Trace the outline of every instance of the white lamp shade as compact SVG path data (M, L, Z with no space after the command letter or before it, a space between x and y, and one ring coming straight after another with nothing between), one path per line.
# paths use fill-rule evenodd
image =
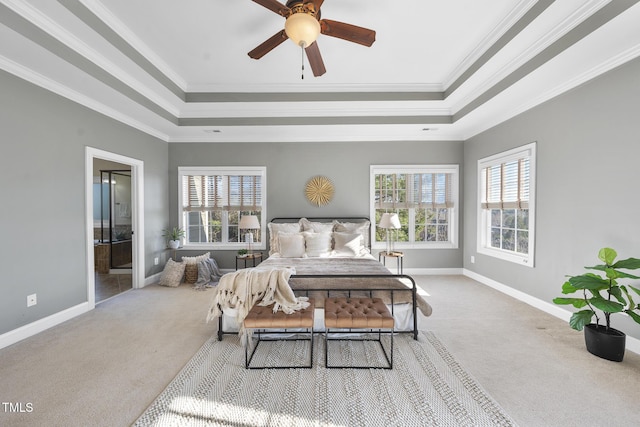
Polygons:
M307 47L317 40L321 30L320 25L317 19L313 16L307 13L295 13L288 17L285 23L285 31L288 37L298 46Z
M387 229L400 229L401 226L398 215L395 213L383 213L379 223L379 227Z
M260 229L260 223L257 216L251 215L246 215L241 217L239 224L239 229Z

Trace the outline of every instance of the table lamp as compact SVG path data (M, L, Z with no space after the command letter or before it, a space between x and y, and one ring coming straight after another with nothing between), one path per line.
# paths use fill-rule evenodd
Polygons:
M240 230L247 230L247 233L245 235L245 241L247 244L247 249L249 254L253 253L252 252L253 236L253 230L260 230L260 223L257 216L253 215L246 215L241 217L240 221L238 226Z
M392 254L394 250L395 232L393 236L390 230L396 230L401 228L401 226L398 215L395 213L383 213L379 223L379 227L386 230L386 238L387 246L386 250L387 254Z

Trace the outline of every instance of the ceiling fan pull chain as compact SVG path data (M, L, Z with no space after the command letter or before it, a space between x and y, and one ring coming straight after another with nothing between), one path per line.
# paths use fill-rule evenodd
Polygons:
M300 45L301 49L301 70L302 68L301 77L302 81L304 78L304 44L301 43Z

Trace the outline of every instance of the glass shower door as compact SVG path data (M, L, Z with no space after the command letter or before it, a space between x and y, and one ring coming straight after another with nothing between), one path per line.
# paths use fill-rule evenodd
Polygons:
M131 210L132 196L130 171L101 170L101 193L100 200L101 204L100 211L102 216L101 221L101 243L108 245L109 269L130 269L132 261L132 229L132 214Z
M111 214L112 222L111 257L111 268L131 268L132 256L131 225L132 225L131 204L132 199L131 190L131 179L130 172L122 172L114 171L112 174L112 194L113 202L111 205L112 210Z

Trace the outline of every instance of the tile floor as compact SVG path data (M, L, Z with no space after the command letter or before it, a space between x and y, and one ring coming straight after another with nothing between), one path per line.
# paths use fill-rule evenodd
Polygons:
M95 273L95 301L98 303L123 292L132 289L132 274L107 274Z

